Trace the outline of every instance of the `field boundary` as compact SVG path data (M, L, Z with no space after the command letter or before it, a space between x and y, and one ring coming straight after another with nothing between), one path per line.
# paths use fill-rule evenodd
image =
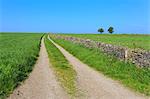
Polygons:
M150 51L146 51L141 49L130 49L125 47L115 46L117 45L107 44L102 42L96 41L94 41L90 39L84 39L76 37L68 36L59 35L51 34L52 37L59 39L61 39L73 42L73 43L77 43L85 46L88 48L95 48L99 49L104 52L108 54L113 55L119 59L122 60L126 61L130 61L131 62L139 67L145 67L149 68L150 66Z

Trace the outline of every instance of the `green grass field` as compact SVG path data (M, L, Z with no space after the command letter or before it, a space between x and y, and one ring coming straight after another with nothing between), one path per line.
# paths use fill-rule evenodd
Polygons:
M63 87L70 95L75 96L76 92L75 79L76 81L76 73L75 71L69 63L64 56L50 41L50 39L49 41L46 35L45 37L45 44L48 54L50 61L52 64L53 70L54 68L55 73L58 78L58 79L61 83L61 84Z
M63 47L68 51L79 59L83 62L87 64L91 67L97 70L98 71L103 73L103 74L108 76L116 80L120 81L123 85L128 87L132 89L141 93L143 93L147 95L150 95L150 69L144 69L138 68L134 65L130 63L126 63L117 59L116 58L112 56L108 56L102 52L101 52L96 49L89 49L81 45L75 44L71 42L59 39L54 39L53 37L53 40Z
M34 64L37 58L39 52L40 44L40 40L43 34L39 34L23 33L0 33L0 99L1 99L5 97L14 90L15 87L28 76L29 72L31 72Z
M150 50L150 35L140 35L136 34L138 35L128 34L64 34L67 35L77 37L88 39L89 39L93 40L107 43L121 46L131 48L138 48L148 50Z

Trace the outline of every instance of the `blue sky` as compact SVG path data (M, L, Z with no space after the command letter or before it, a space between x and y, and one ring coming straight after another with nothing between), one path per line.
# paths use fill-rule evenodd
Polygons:
M115 33L150 33L150 0L0 0L0 31L17 32L47 32L80 33L97 33L97 29L102 26L105 30L106 33L109 26L113 26L115 30Z

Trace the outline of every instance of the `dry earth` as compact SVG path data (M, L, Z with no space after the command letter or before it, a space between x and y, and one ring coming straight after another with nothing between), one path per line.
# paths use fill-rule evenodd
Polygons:
M60 84L58 83L54 74L50 67L51 64L49 62L48 55L46 51L45 44L44 46L44 41L42 38L41 47L38 60L34 67L34 68L28 79L12 93L8 99L67 99L69 98L66 92L59 86Z

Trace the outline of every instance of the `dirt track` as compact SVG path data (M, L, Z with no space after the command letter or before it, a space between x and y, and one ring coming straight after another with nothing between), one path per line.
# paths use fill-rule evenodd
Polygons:
M59 84L56 80L56 78L51 69L50 68L49 60L48 57L44 43L44 40L42 39L40 52L38 60L34 67L34 68L28 79L12 93L8 99L68 99L68 95L65 92L59 85Z
M71 64L73 66L77 73L77 82L79 86L79 88L83 91L84 99L146 99L148 98L141 95L135 93L124 87L120 84L118 82L106 77L102 74L99 73L91 68L85 64L83 63L79 60L69 53L64 49L54 42L49 38L50 41L63 53L66 58Z
M61 47L55 43L50 39L55 46L63 53L66 58L77 72L77 84L81 92L80 97L79 95L76 99L82 98L83 99L146 99L148 98L138 94L137 94L124 87L116 81L112 80L113 79L108 78L94 70L70 54L65 50ZM45 48L43 39L42 38L40 54L37 62L32 72L27 80L13 92L8 99L68 99L70 98L67 94L59 85L53 72L50 68L51 64L49 62L48 56Z

